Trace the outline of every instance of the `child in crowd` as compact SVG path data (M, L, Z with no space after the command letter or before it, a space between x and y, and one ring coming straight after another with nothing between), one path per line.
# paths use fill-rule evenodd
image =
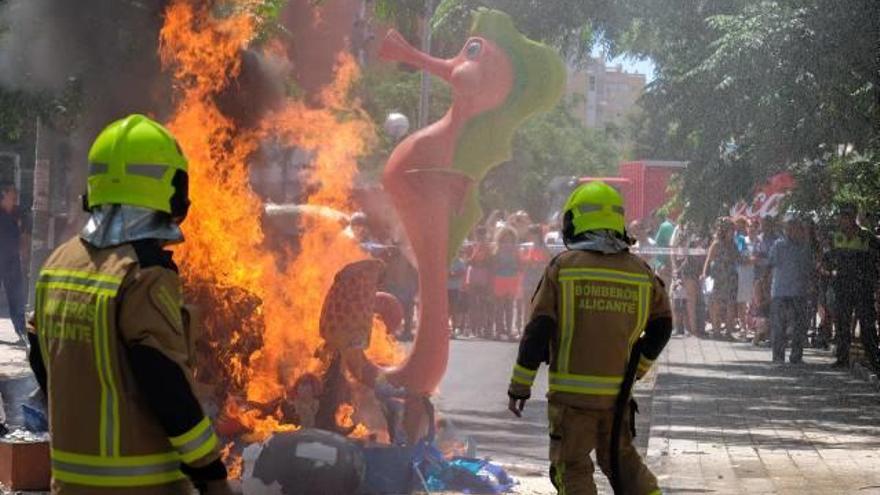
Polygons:
M450 334L453 337L461 336L464 331L465 309L464 287L467 269L467 264L464 258L464 253L463 248L452 262L448 275L447 284L447 290L451 330Z
M689 322L687 310L687 293L681 279L675 278L671 284L671 293L673 301L673 311L674 331L676 335L683 335L686 333L693 333L693 329L689 328Z
M516 231L508 227L497 230L492 258L490 262L493 294L495 299L494 324L495 338L512 340L516 338L513 329L513 316L514 302L520 293L521 285L520 263L518 249L518 241Z
M736 242L740 257L737 267L737 294L736 298L738 318L740 329L749 332L753 331L753 312L750 312L750 304L754 296L755 274L754 266L756 259L754 255L754 251L757 240L757 231L746 218L739 218L736 222Z
M521 252L521 261L523 269L521 295L517 309L519 328L524 328L525 322L525 313L528 312L529 303L543 275L545 268L551 259L551 254L544 241L543 228L536 224L530 226L528 230L528 242L522 245Z
M476 229L467 259L468 265L465 280L465 292L467 301L469 330L472 335L487 337L490 328L489 307L491 302L490 293L490 284L489 261L492 254L491 246L488 240L486 228L481 226Z

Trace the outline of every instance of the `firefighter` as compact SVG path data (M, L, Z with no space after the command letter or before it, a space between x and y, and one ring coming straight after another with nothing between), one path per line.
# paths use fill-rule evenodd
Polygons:
M41 270L36 285L35 310L29 331L30 363L48 400L51 441L52 494L190 494L194 485L202 494L228 494L227 472L220 459L218 439L193 392L188 329L189 316L182 306L180 280L171 254L163 246L184 241L179 227L189 208L187 162L174 138L163 126L141 115L132 115L109 125L97 138L90 150L87 192L82 201L90 216L82 232L53 251Z
M524 331L508 392L510 409L517 417L521 416L540 363L550 364L548 403L550 434L550 477L559 494L580 495L597 493L593 478L594 467L588 454L595 449L600 469L612 480L617 494L659 494L657 480L644 464L632 443L633 404L624 378L629 365L637 378L644 375L667 343L672 331L671 310L664 285L647 264L628 250L631 242L624 229L624 208L619 192L604 183L596 181L579 186L570 196L563 210L563 236L567 249L549 263L531 301L531 317ZM620 438L611 439L616 412L622 423ZM619 456L612 460L612 440L619 441ZM619 465L621 475L612 477L612 465ZM631 357L632 348L640 350L637 359Z
M853 205L845 204L840 207L838 213L838 227L832 236L830 249L825 253L823 261L824 272L830 275L836 325L836 358L835 367L845 367L849 365L849 351L854 326L853 315L858 322L861 340L869 366L879 368L875 300L874 296L878 273L877 265L880 254L880 242L873 233L859 225L856 218L858 209Z

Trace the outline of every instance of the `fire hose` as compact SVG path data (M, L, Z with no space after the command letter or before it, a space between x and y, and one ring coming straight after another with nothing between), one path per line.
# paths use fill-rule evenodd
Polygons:
M633 345L630 355L621 388L616 398L611 433L610 458L611 464L611 475L610 480L614 493L618 495L623 494L622 479L620 464L620 452L623 422L625 414L630 413L631 421L630 427L633 438L635 434L634 416L637 411L637 405L631 397L632 390L636 377L641 351L641 338Z

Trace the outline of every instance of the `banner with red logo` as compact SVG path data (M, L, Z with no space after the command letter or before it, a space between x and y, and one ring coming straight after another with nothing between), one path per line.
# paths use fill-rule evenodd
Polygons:
M783 172L772 177L764 184L757 188L751 204L741 201L731 208L730 215L735 218L740 217L745 217L751 219L756 219L767 216L777 216L782 202L785 197L795 186L795 179L789 172Z

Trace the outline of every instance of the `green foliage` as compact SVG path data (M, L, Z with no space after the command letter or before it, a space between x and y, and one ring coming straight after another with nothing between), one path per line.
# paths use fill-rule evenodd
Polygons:
M831 164L831 189L834 193L833 201L837 204L846 203L858 204L862 211L877 214L880 210L880 169L880 153L873 152L864 154L858 154L835 160Z
M498 167L487 175L481 191L482 204L487 211L496 209L509 210L526 209L535 219L547 217L551 206L548 185L554 177L567 176L605 176L616 172L619 155L616 145L601 131L585 128L565 103L560 103L553 111L535 116L518 130L514 143L514 157L510 162Z
M800 211L813 211L821 217L828 217L837 205L846 203L858 205L861 210L876 215L880 210L880 152L874 150L864 153L851 153L844 156L830 154L820 159L802 162L792 168L799 185L789 199L789 206Z
M877 129L880 86L876 69L877 40L880 33L880 4L874 1L828 2L817 0L800 0L716 2L707 0L684 4L639 0L642 20L626 42L630 50L653 58L659 74L641 101L647 118L632 129L643 155L686 160L691 163L684 178L682 193L694 215L706 222L739 198L747 197L756 183L777 172L823 157L840 144L850 143L857 151L868 152ZM848 176L840 175L825 182L843 180ZM834 167L811 170L832 173Z
M31 109L34 107L33 98L27 95L17 91L6 91L0 87L0 141L16 143L23 137L27 126L32 125L34 115Z
M281 24L280 19L281 14L289 0L261 0L250 5L251 12L257 23L255 43L259 44L276 37L287 35L288 33L285 27Z
M73 129L82 111L83 99L82 89L78 80L71 79L61 92L56 95L45 92L28 92L21 90L12 90L0 87L0 142L6 142L16 144L23 138L28 130L33 128L37 116L60 131L68 132Z
M390 70L386 67L374 67L366 69L356 88L356 94L360 98L364 108L377 123L381 124L390 112L397 111L407 116L413 124L418 112L421 73L417 71L399 70ZM432 86L431 103L429 111L429 121L434 121L440 118L448 109L451 103L451 92L447 82L432 76Z
M374 11L380 20L393 23L398 30L407 38L411 40L419 39L421 35L421 19L425 18L426 8L426 0L374 0ZM429 0L436 6L438 0Z
M242 5L228 0L221 0L212 6L212 14L222 18L235 14L242 13L250 14L255 22L255 33L253 43L260 44L279 36L288 35L286 28L281 24L280 19L281 14L288 3L288 0L259 0L246 3ZM323 0L313 0L312 4L320 4Z
M533 0L442 0L436 9L432 22L442 38L465 39L470 28L471 12L481 7L496 9L506 13L512 17L518 29L529 38L558 48L566 60L585 61L589 56L594 40L603 39L611 52L615 50L614 40L620 37L620 28L626 24L622 15L625 11L610 0L554 0L550 2L537 2Z
M380 139L372 155L365 158L361 164L361 170L369 176L377 177L396 143L381 130L385 120L390 112L398 112L408 117L410 121L410 133L417 126L421 73L416 71L398 70L390 70L386 67L373 66L366 69L354 90L354 94L380 131ZM446 113L451 104L451 92L447 83L431 75L432 89L429 112L429 123L438 120Z

